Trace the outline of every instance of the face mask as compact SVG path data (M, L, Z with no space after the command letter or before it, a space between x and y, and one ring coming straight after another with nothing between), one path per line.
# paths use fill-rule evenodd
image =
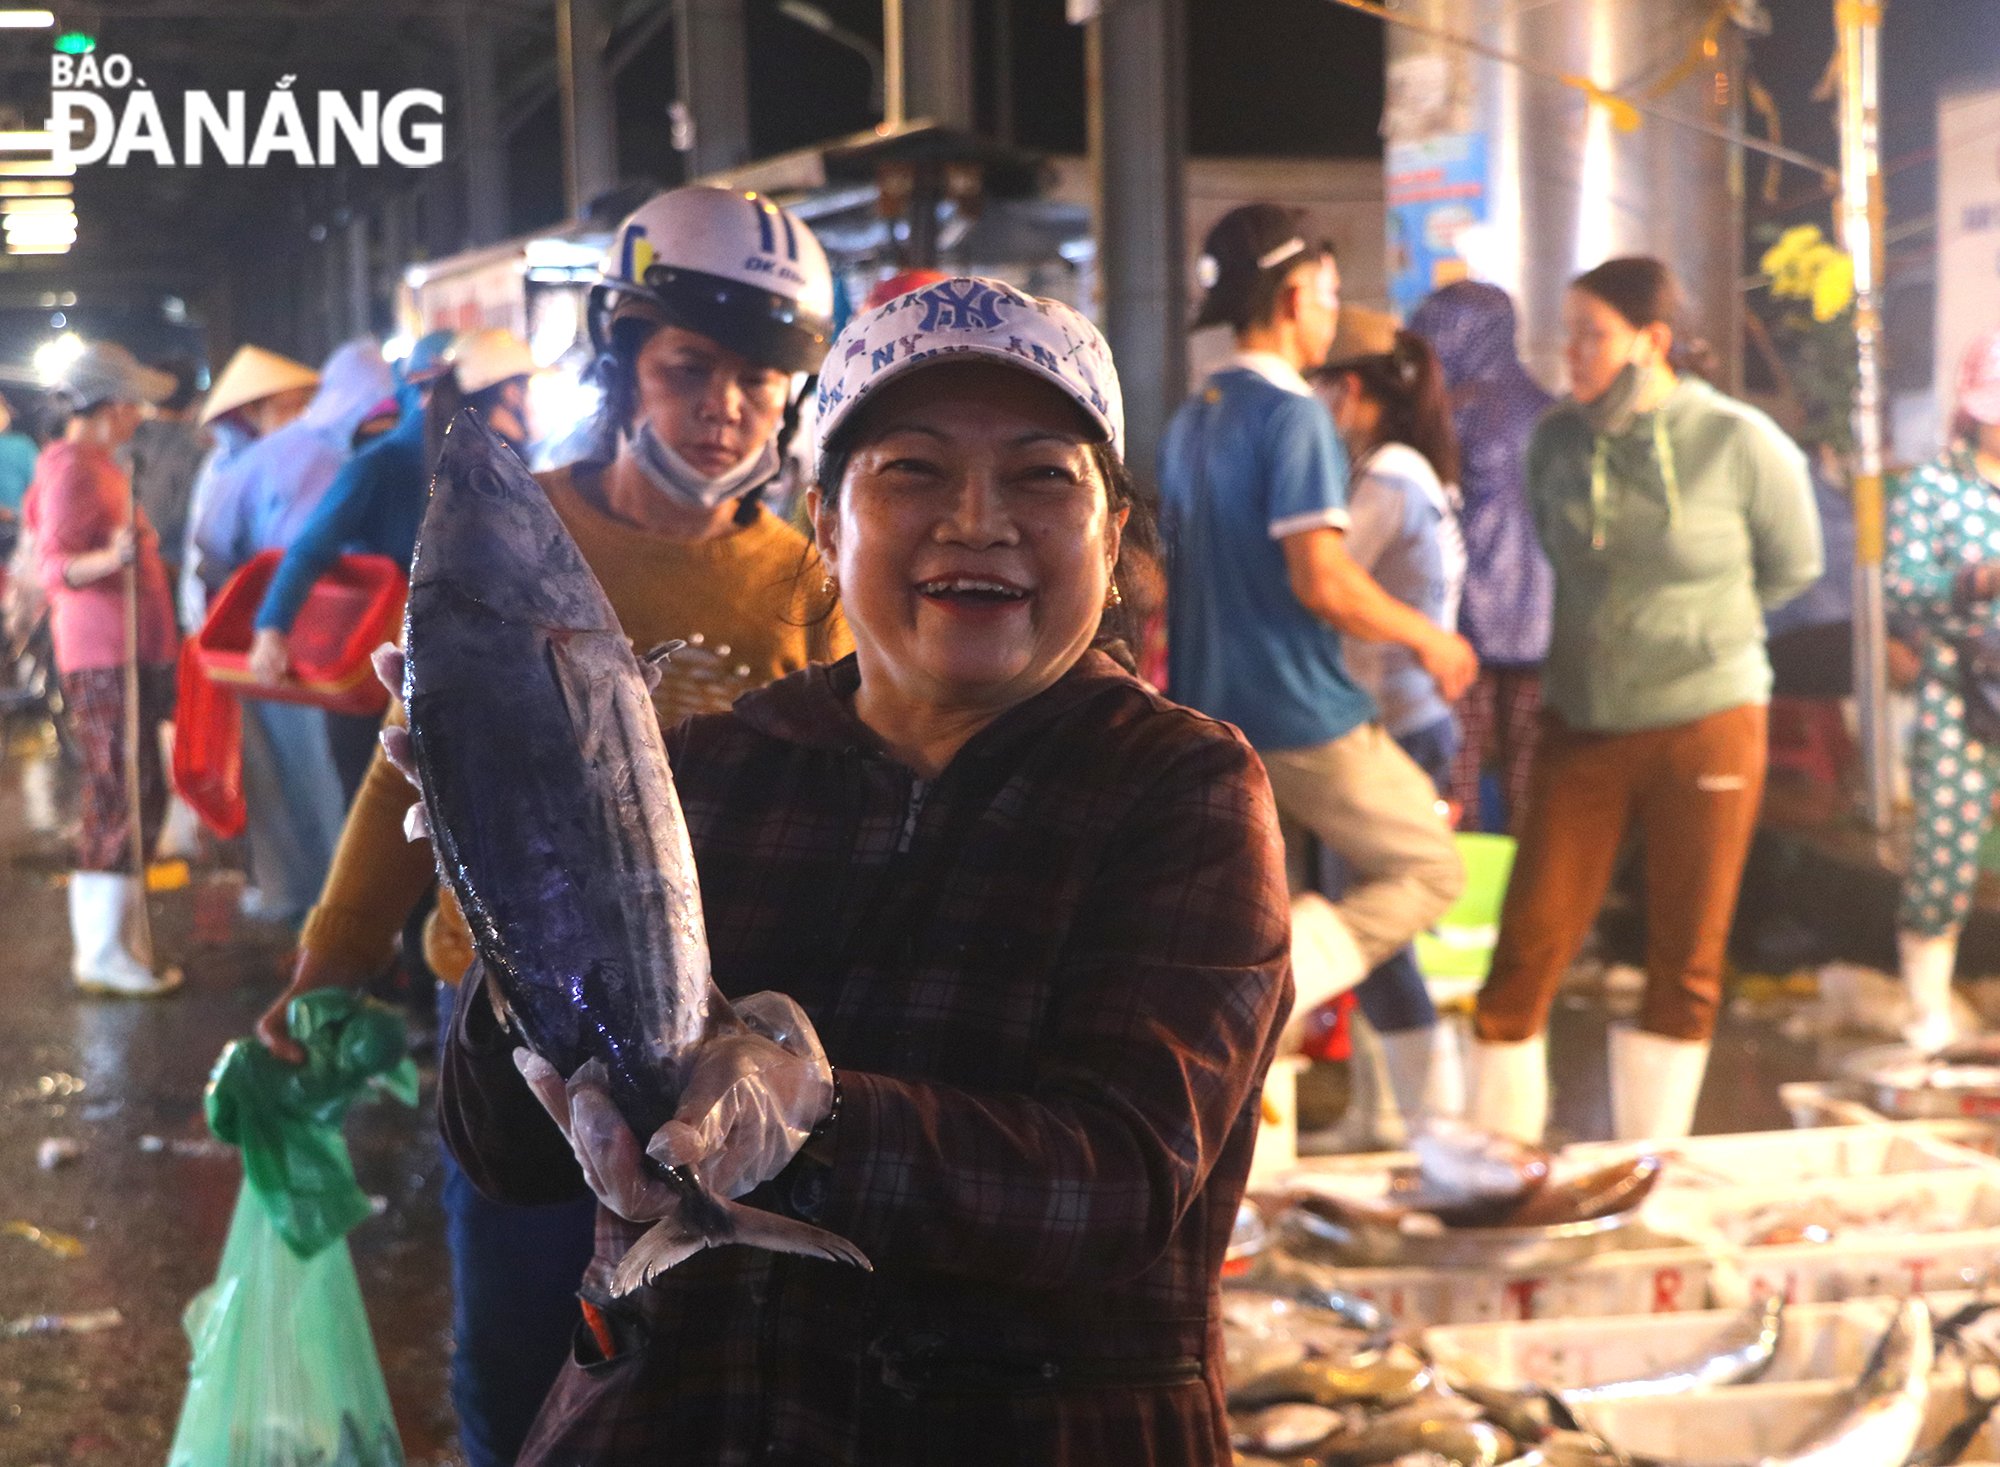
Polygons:
M1628 427L1635 415L1635 405L1644 388L1647 375L1637 362L1626 362L1608 388L1594 400L1580 404L1582 414L1597 435L1616 435Z
M709 511L772 479L778 473L781 463L775 439L765 441L762 451L720 476L704 476L655 434L650 422L644 422L629 442L634 461L649 483L668 497Z

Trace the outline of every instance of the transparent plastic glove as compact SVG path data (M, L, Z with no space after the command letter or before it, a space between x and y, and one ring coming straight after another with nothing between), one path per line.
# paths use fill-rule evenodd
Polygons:
M697 1050L677 1114L657 1130L642 1151L664 1166L688 1168L713 1193L737 1198L780 1173L833 1106L833 1075L810 1021L789 997L761 992L733 1005L750 1032L718 1037ZM608 1208L631 1221L646 1222L664 1215L675 1205L671 1187L643 1165L641 1145L611 1102L607 1074L597 1060L585 1065L567 1082L542 1058L523 1048L513 1055L518 1069L569 1141L591 1189Z
M388 762L414 789L420 789L411 735L406 727L392 723L381 728L378 739ZM395 699L403 697L405 654L392 643L383 643L371 656L372 665L378 679ZM419 798L405 815L403 827L406 838L410 843L429 841L432 835L424 805Z
M779 1174L833 1108L833 1072L809 1018L790 997L767 990L735 1002L733 1007L750 1032L711 1040L698 1051L675 1117L663 1125L647 1144L646 1153L664 1165L689 1167L711 1191L735 1199Z

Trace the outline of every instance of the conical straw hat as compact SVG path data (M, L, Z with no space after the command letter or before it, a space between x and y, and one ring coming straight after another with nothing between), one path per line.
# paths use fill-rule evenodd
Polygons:
M289 390L318 387L319 374L308 366L279 354L253 345L246 345L239 348L212 384L200 418L201 424L209 424L227 412Z

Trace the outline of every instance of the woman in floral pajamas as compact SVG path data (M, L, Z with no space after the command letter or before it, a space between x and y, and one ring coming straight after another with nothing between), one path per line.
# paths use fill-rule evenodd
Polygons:
M1938 459L1906 477L1889 508L1886 592L1891 608L1924 629L1918 724L1911 762L1915 816L1898 921L1899 961L1911 1008L1906 1037L1921 1050L1933 1051L1952 1041L1951 986L1959 933L1969 911L1978 873L1978 851L1990 824L1996 788L2000 788L2000 740L1983 736L1979 719L1968 720L1965 676L1970 642L2000 643L2000 403L2000 330L1976 340L1961 366L1952 439Z

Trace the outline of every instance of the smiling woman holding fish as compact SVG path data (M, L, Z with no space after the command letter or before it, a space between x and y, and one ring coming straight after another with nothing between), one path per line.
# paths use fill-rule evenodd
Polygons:
M1119 389L1102 336L1073 310L990 281L954 279L927 286L856 319L833 347L819 393L814 527L855 636L856 656L794 675L675 730L666 741L695 864L726 1042L687 1049L677 1115L646 1138L625 1127L619 1088L527 1055L486 997L504 990L542 1051L556 1014L527 1015L521 965L470 980L441 1063L441 1115L460 1162L491 1194L534 1202L594 1189L604 1203L576 1347L532 1434L521 1463L1227 1463L1217 1277L1250 1162L1260 1084L1290 1002L1285 886L1274 812L1258 761L1234 730L1166 701L1114 661L1122 546L1145 537L1144 509L1123 466ZM450 744L426 748L423 655L413 609L410 687L428 806ZM444 801L443 840L472 865ZM860 1250L873 1273L827 1260Z

